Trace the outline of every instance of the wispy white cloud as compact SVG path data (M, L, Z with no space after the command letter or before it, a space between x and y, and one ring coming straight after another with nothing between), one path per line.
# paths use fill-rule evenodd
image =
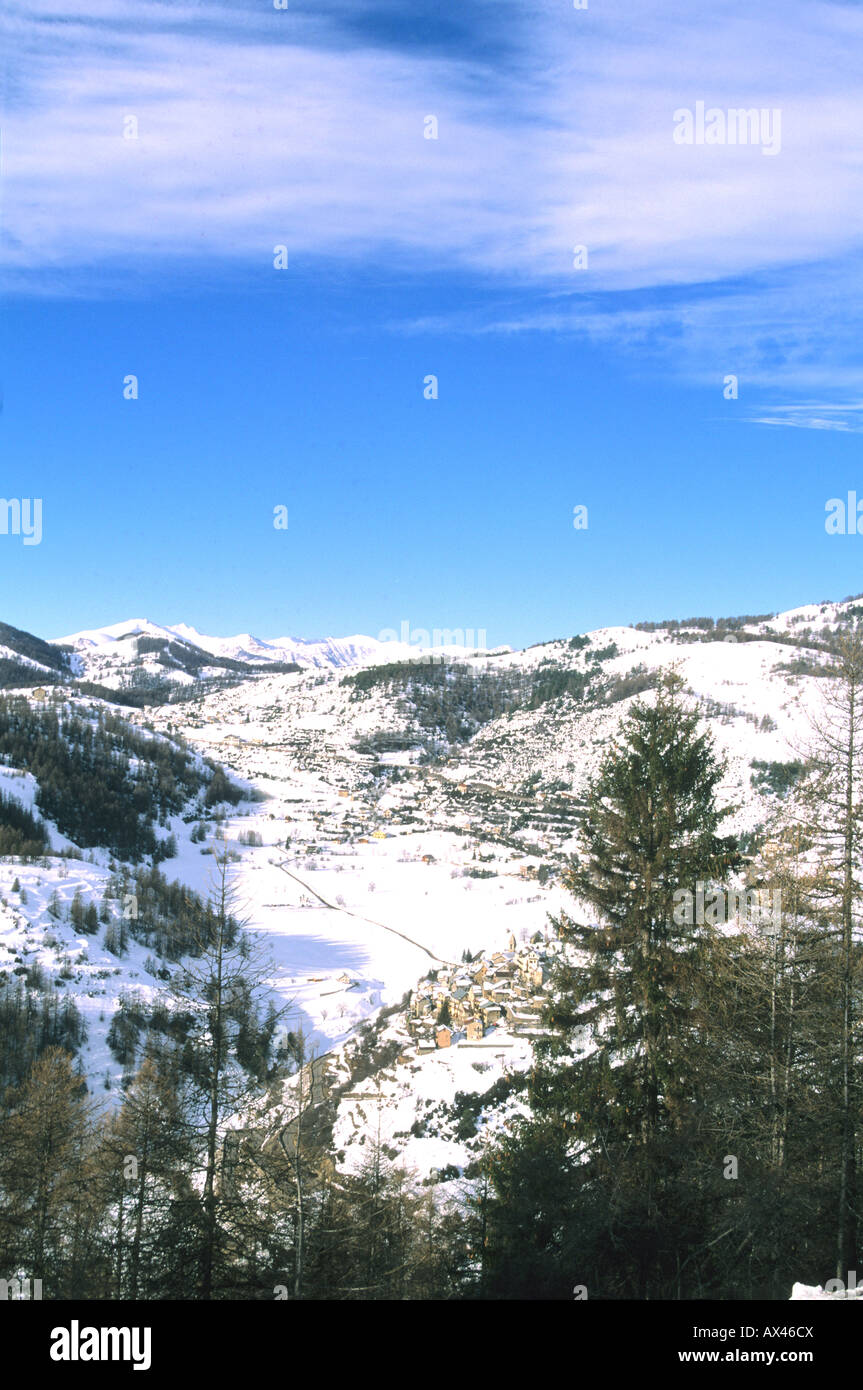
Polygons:
M854 426L845 421L836 419L827 419L819 417L800 417L792 419L779 417L753 417L752 423L774 426L786 426L816 430L838 431L844 433L859 432L863 427L859 425Z
M853 403L859 398L863 376L863 268L840 259L822 266L806 265L720 285L702 284L577 295L546 292L506 296L459 312L388 323L392 331L413 334L529 335L554 334L601 348L610 347L644 374L718 388L730 373L738 378L741 410L759 399L759 414L776 413L765 408L765 393L785 404L800 398L800 393L832 393Z
M777 405L771 406L769 414L752 417L752 423L777 426L849 433L863 433L863 404L852 401L840 404L808 403Z
M714 14L683 0L645 7L641 0L609 0L582 13L550 0L529 9L481 5L482 20L510 50L499 63L483 63L478 42L408 43L382 19L359 30L351 6L281 12L248 3L145 2L130 9L125 0L13 0L7 20L8 66L5 88L2 259L8 287L30 293L94 291L133 270L265 265L275 244L287 243L295 264L322 258L468 273L479 286L515 296L510 314L487 309L460 324L465 330L578 332L651 353L695 378L738 369L753 381L836 382L861 325L846 284L863 236L863 93L859 84L863 15L856 7L810 0L732 0ZM698 102L782 110L782 153L766 159L758 147L678 146L672 139L674 111ZM657 303L648 296L669 287L689 287L675 302ZM422 139L425 115L439 117L439 140ZM576 243L589 249L589 270L572 268ZM138 140L122 138L126 115L139 119Z

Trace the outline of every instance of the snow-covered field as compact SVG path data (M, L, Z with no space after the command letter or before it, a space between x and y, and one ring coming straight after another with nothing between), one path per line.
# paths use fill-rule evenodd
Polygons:
M460 960L464 951L504 947L511 931L521 937L545 928L549 911L558 912L567 899L560 889L543 891L520 880L514 868L494 879L453 878L453 871L471 865L471 839L438 828L390 831L388 839L352 845L334 843L313 816L330 815L334 820L345 805L366 815L366 809L320 787L318 779L297 777L279 784L279 793L257 810L228 819L224 827L228 846L240 855L231 875L240 917L262 937L272 961L271 985L291 1011L293 1030L301 1025L318 1052L347 1036L359 1022L382 1005L396 1003L431 967ZM205 894L212 885L213 858L186 840L178 856L162 865L162 873ZM243 831L261 834L263 847L241 847L235 837ZM284 849L286 832L299 848Z

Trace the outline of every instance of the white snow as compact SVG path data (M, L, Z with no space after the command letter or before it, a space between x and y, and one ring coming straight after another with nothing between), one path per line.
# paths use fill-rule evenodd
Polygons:
M220 656L263 662L299 662L309 668L298 674L265 674L225 689L202 688L195 702L121 713L135 723L179 730L201 754L213 757L261 799L233 809L224 822L241 913L269 951L268 989L286 1011L283 1029L303 1029L314 1052L342 1056L362 1022L397 1002L436 964L461 961L462 953L504 948L511 930L520 941L547 929L549 915L574 906L557 882L543 888L521 873L544 859L559 868L576 844L563 830L542 822L542 793L511 800L532 773L580 793L597 767L631 701L586 710L567 696L551 705L503 716L482 728L447 764L417 767L417 744L380 760L399 775L382 794L370 772L374 759L355 748L358 737L405 730L405 713L378 687L359 700L342 681L345 667L417 653L415 648L358 636L314 642L253 637L212 638L183 623L170 627L136 619L61 638L118 678L135 653L134 634L184 640ZM776 670L802 649L775 641L681 641L669 632L613 627L594 632L582 651L561 640L519 652L467 657L475 667L536 669L546 660L572 670L588 670L593 653L616 643L619 654L601 663L608 676L675 665L694 699L711 701L706 720L728 765L721 796L741 807L725 824L730 832L764 823L770 806L750 785L752 759L792 760L805 740L808 712L820 703L819 680ZM108 1075L114 1096L121 1070L107 1051L105 1036L122 990L135 989L152 998L160 983L143 970L148 950L133 943L122 961L104 950L103 935L81 938L46 915L53 888L67 904L78 887L86 901L99 901L108 875L108 854L95 850L91 862L51 858L46 867L0 862L0 970L36 960L56 975L68 956L74 976L63 986L85 1012L90 1034L83 1061L94 1088ZM418 1173L467 1162L468 1149L441 1124L435 1133L409 1135L416 1120L459 1090L481 1090L529 1060L529 1043L495 1033L483 1042L419 1056L394 1014L383 1035L402 1044L405 1058L340 1107L336 1133L347 1164L360 1162L370 1115ZM204 845L191 842L193 823L171 820L179 855L159 865L167 877L206 894L213 881L213 824ZM753 633L799 634L803 626L835 625L844 605L810 605L755 626ZM32 778L0 768L0 786L32 807L37 789ZM515 838L510 827L526 807L530 822ZM256 832L263 845L240 845L241 832ZM71 846L50 826L54 851ZM10 891L17 875L28 901ZM768 713L776 728L760 726Z

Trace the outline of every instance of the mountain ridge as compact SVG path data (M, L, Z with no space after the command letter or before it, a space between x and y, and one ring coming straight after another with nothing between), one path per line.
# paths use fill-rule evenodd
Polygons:
M134 618L117 623L80 631L51 640L53 645L72 649L80 657L118 655L123 643L145 638L184 642L215 657L237 661L254 666L280 665L294 663L302 667L328 669L362 665L367 661L398 660L428 649L406 642L376 638L366 634L309 639L286 636L265 639L248 632L226 637L204 634L184 621L171 626L156 623L149 619ZM485 650L452 642L433 648L444 654L454 655ZM455 635L449 629L445 635Z

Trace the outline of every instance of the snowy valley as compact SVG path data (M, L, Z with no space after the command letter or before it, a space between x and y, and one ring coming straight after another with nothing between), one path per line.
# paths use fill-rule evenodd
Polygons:
M0 966L12 980L34 981L80 1016L72 1031L88 1086L108 1105L117 1104L137 1050L117 1046L117 1008L139 1016L139 1045L177 960L135 931L135 873L153 863L167 882L206 898L213 888L214 852L226 854L241 919L261 938L268 963L261 996L280 1015L271 1046L290 1036L332 1081L334 1142L344 1164L361 1163L369 1126L421 1179L463 1172L484 1120L460 1125L450 1109L456 1094L495 1094L487 1122L506 1116L506 1077L528 1066L543 999L541 966L535 990L520 1001L504 986L497 1012L461 1009L479 958L513 972L526 952L554 953L553 916L574 908L561 877L575 852L583 791L633 699L649 697L658 673L674 666L727 762L722 798L734 808L728 828L757 840L776 798L765 770L794 764L806 736L808 712L818 700L823 634L847 622L853 601L808 606L776 617L611 628L514 652L450 654L399 648L386 663L372 638L310 644L205 638L193 629L131 621L54 643L69 664L62 674L11 646L8 657L28 663L27 683L6 690L33 709L72 711L85 721L105 711L154 744L184 750L201 786L159 817L157 851L134 861L110 844L76 843L43 813L50 848L33 861L6 855L0 866ZM6 760L0 790L38 816L39 785L32 773ZM378 1052L373 1079L355 1086L351 1062L373 1037ZM443 997L437 979L446 978L462 1016L435 1030ZM264 1108L295 1105L296 1076L270 1088ZM160 682L161 703L110 704L110 695L143 700L142 672ZM215 800L208 782L219 767L228 775L232 800ZM188 654L206 652L229 665L195 666ZM427 1027L417 1029L416 1004L428 992ZM277 670L243 664L277 659Z

